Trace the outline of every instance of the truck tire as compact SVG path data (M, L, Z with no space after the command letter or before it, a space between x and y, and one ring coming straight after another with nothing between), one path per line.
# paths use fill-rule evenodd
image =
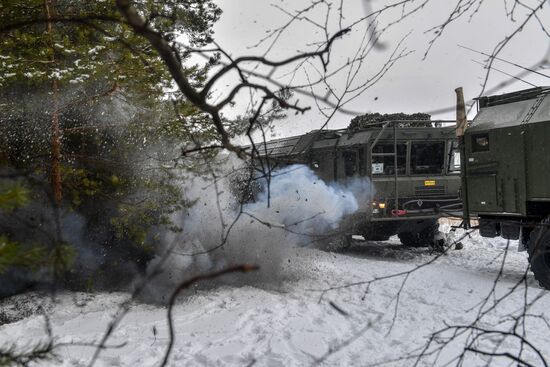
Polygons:
M394 223L371 223L364 225L361 229L361 234L365 240L370 241L387 241L389 238L397 233L397 229Z
M420 236L420 233L406 232L397 233L401 243L406 246L416 247L420 247L424 244Z
M317 243L316 247L322 251L333 252L344 252L349 249L352 243L352 235L341 235L339 236L331 236Z
M550 217L546 217L541 223L542 224L531 231L528 248L529 261L536 280L539 282L540 286L550 291Z
M414 228L406 228L410 230L408 231L398 232L398 237L403 245L414 247L425 247L432 246L434 242L435 236L438 230L439 226L437 220L430 220L427 225L423 224L421 229L417 231L414 231Z
M385 232L378 231L380 232L367 232L363 233L363 236L365 240L370 241L387 241L391 236L392 235Z

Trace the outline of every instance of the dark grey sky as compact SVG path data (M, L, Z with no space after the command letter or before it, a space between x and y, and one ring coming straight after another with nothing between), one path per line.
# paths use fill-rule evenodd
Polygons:
M415 51L397 62L380 81L348 104L346 108L359 112L427 112L455 105L454 87L463 86L468 99L479 95L485 72L484 67L471 60L484 61L483 56L458 48L459 44L490 53L497 43L517 27L527 12L524 8L517 11L516 22L511 22L507 16L503 1L485 1L473 17L466 16L449 26L433 46L427 57L423 60L429 41L434 35L434 31L426 32L430 28L444 22L455 5L455 1L432 0L426 7L392 28L381 37L386 49L372 52L365 60L355 79L356 83L360 84L378 71L403 36L409 34L404 44L406 50ZM215 40L235 57L246 54L262 54L270 43L265 43L255 48L250 48L274 29L288 22L290 17L278 8L286 9L290 14L311 4L312 0L217 0L224 13L216 28ZM539 61L547 52L549 40L536 20L523 29L501 54L503 58L527 66ZM312 43L323 40L325 34L309 20L294 22L281 36L268 54L271 59L280 59L291 54L313 49ZM312 99L300 97L301 105L310 105L312 110L303 115L296 116L292 114L275 130L275 135L280 136L299 134L319 127L325 120ZM331 64L333 68L343 64L354 54L361 41L367 22L363 22L333 47ZM365 0L345 0L343 25L349 24L366 14ZM293 82L298 83L313 79L316 73L314 66L305 64L295 75ZM337 112L329 124L330 129L345 127L353 115ZM324 25L328 8L321 3L309 14L311 20ZM328 23L331 32L335 32L339 25L338 8L340 1L333 1ZM236 108L225 113L231 115L244 111L250 99L248 95L240 94ZM379 28L400 16L400 9L379 17ZM331 85L338 90L343 88L348 73L344 72L331 79ZM488 87L493 88L508 77L494 70L489 80ZM505 72L514 74L522 70L498 61L494 66ZM546 78L530 75L524 79L539 86L550 84ZM528 88L528 84L517 81L500 90L500 92ZM378 0L370 2L371 9L378 9L392 2ZM218 86L219 97L233 81L229 78ZM454 119L454 111L434 115L434 118ZM545 9L540 13L541 21L550 24L549 12ZM282 82L288 82L290 77L281 72L276 77Z

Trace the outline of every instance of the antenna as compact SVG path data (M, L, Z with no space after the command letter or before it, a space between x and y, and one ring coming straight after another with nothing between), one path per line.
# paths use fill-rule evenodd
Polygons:
M490 55L486 53L469 48L469 47L458 44L458 46L465 49L485 56L504 62L520 68L525 70L536 74L547 78L550 78L550 76L542 73L530 68L525 67L516 63L512 62L509 61L493 55Z
M491 67L491 69L501 73L515 79L523 82L533 87L538 87L538 86L527 81L511 74L505 72L494 67ZM487 66L483 63L472 59L471 61L486 67Z

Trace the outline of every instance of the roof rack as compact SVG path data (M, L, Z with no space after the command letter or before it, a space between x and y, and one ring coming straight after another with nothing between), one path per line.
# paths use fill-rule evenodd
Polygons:
M449 124L455 124L455 120L385 120L387 121L374 122L368 126L357 130L352 130L347 128L330 130L313 130L305 134L301 135L283 138L275 139L268 141L255 143L254 146L261 156L280 157L285 156L294 156L304 154L319 137L322 139L329 139L338 138L345 134L353 135L362 131L366 131L370 129L380 129L384 131L386 125L397 126L401 123L416 124L422 124L427 122ZM244 149L252 149L252 145L243 146ZM421 126L418 128L429 128L431 127ZM415 128L414 125L409 127Z
M309 142L313 139L313 136L306 134L302 135L284 138L276 139L268 141L255 143L254 146L261 156L267 156L276 157L302 154L307 147ZM252 145L244 146L244 149L251 149Z
M456 124L456 120L385 120L381 121L377 121L369 122L367 127L359 129L357 130L362 130L367 129L371 127L376 127L380 126L380 127L386 124L398 123L417 124L419 125L424 124L427 122L432 123L449 123ZM344 131L349 130L346 128L344 129L337 130L340 131ZM418 126L421 127L426 127L424 126ZM414 126L409 126L412 127L416 127Z
M483 108L499 105L522 101L536 98L550 93L550 87L546 86L547 87L537 87L518 91L514 92L506 93L500 95L486 96L478 97L473 99L478 101L479 109Z

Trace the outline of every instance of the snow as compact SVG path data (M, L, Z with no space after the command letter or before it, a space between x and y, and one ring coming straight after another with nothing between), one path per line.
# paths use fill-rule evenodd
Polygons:
M330 253L307 247L289 248L285 254L288 258L279 279L270 282L254 280L254 275L233 276L217 283L198 287L181 296L174 310L176 338L169 365L174 366L289 366L318 364L344 366L366 366L417 353L426 344L428 336L449 324L468 324L476 318L480 303L489 293L500 270L508 243L501 238L483 239L474 233L472 238L464 240L465 249L451 250L432 264L412 273L405 283L396 308L396 296L403 282L403 276L372 283L368 288L364 285L333 290L323 294L320 290L410 270L436 256L427 249L403 248L395 237L386 242L368 242L356 240L347 253ZM108 342L109 346L125 342L124 347L102 351L96 366L142 366L158 365L162 359L167 343L166 307L136 302ZM119 304L130 296L124 293L64 293L57 296L55 302L47 299L43 306L49 315L55 340L62 343L97 342L104 332ZM0 326L0 344L6 346L15 343L21 348L29 347L46 335L43 317L35 306L23 319ZM496 295L502 295L522 278L527 266L526 253L517 253L517 241L511 241L502 278L497 284ZM506 316L523 308L525 292L522 286L482 320L483 327L506 329L510 324ZM85 346L64 346L57 350L60 360L41 363L45 365L82 366L88 363L95 349ZM526 338L550 359L548 344L550 329L539 317L526 321ZM529 274L527 300L543 295L529 310L530 314L543 316L550 320L550 299ZM516 355L520 344L495 337L481 342L478 347L487 351L502 342L502 348ZM465 366L508 365L510 361L469 354ZM29 294L12 298L2 305L5 314L13 307L20 311L25 300L34 305L41 299L35 295ZM462 350L464 340L459 338L445 349L435 365L442 365ZM530 352L521 356L537 366L542 363ZM413 365L413 360L387 363L391 366ZM425 359L419 365L431 365L431 359Z

